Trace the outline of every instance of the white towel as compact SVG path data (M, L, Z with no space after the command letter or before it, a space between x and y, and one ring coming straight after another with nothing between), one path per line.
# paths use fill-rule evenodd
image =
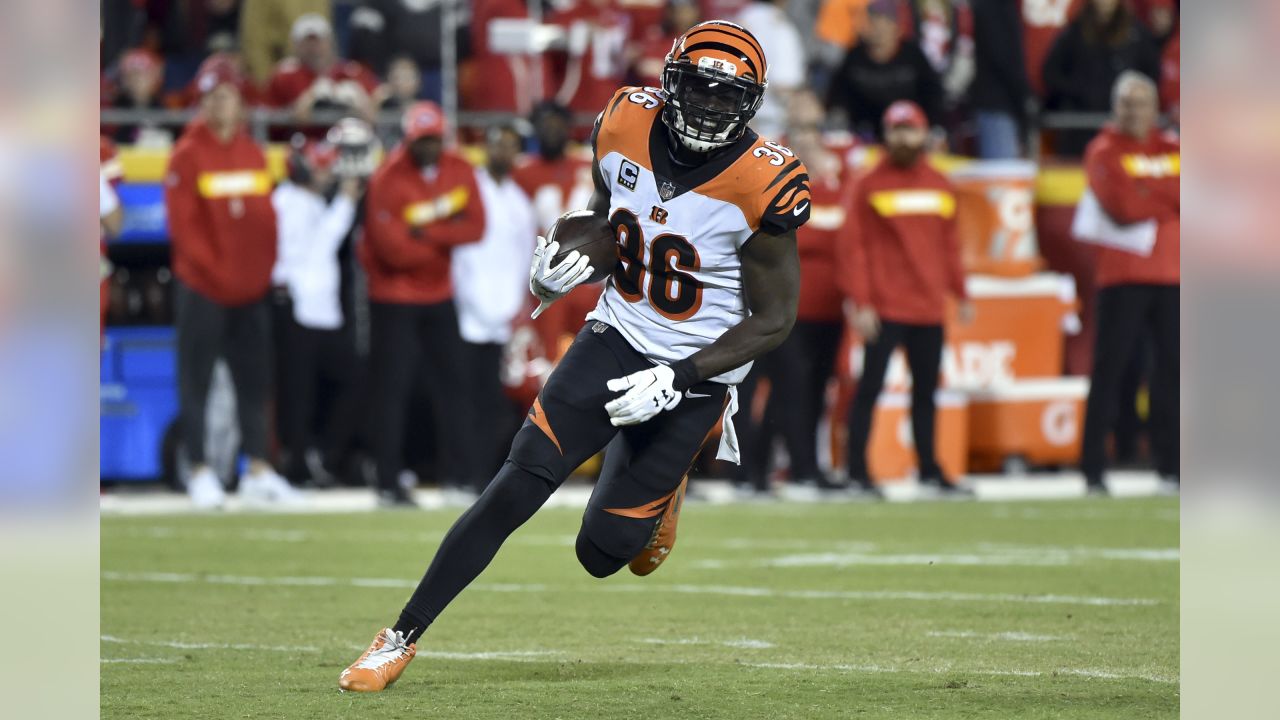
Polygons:
M1086 189L1077 206L1071 229L1072 236L1077 240L1124 251L1146 257L1150 256L1156 241L1158 226L1155 220L1142 221L1128 225L1119 225L1107 214L1091 190Z
M740 447L732 419L739 407L737 385L731 385L728 390L729 401L725 408L722 421L722 430L716 458L737 464L741 464Z

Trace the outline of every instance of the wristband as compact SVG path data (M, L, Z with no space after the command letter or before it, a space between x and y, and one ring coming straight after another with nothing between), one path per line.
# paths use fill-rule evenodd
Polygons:
M674 378L672 385L673 389L679 392L683 392L698 382L699 380L698 372L694 364L689 358L684 358L668 366L673 370Z

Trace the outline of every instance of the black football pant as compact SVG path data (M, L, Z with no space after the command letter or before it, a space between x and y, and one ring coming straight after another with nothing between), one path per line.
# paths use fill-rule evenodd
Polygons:
M1133 402L1133 396L1122 397L1122 378L1145 330L1150 341L1154 362L1149 382L1151 438L1158 472L1163 475L1177 475L1179 471L1180 443L1179 435L1180 371L1179 338L1179 286L1121 285L1099 290L1096 308L1097 331L1082 443L1081 470L1090 483L1100 483L1107 464L1106 439L1115 426L1121 402Z
M191 462L199 466L206 462L205 441L206 407L215 364L220 357L226 359L235 387L236 405L243 452L250 458L266 461L268 454L268 404L272 372L271 319L267 299L240 306L223 306L180 282L175 283L175 328L176 332L181 436Z
M355 333L350 322L337 329L319 329L302 326L295 320L291 301L285 296L276 298L274 327L276 339L276 418L280 443L286 451L282 470L291 480L298 481L309 477L310 472L305 463L305 451L314 447L319 449L327 466L334 467L355 437L361 404L363 365L357 351Z
M936 462L934 440L935 412L935 396L943 344L943 327L939 325L917 325L882 320L879 335L864 348L863 372L858 382L848 419L848 459L849 477L856 481L870 480L866 460L866 449L869 439L874 408L883 386L884 377L893 351L900 346L904 348L912 377L911 404L912 427L918 462L918 477L925 480L939 480L941 472Z
M406 605L396 628L416 636L487 566L507 537L529 519L578 466L607 446L604 467L585 512L576 544L578 560L591 575L604 578L622 568L648 544L657 522L724 410L728 386L707 381L691 387L679 405L644 423L623 428L613 427L603 405L619 394L607 390L606 382L653 366L651 362L635 351L617 331L602 322L588 322L553 372L517 434L502 469L473 506L464 513L446 535L424 577Z
M378 487L385 489L393 488L404 465L404 440L409 404L419 372L428 389L435 432L439 475L447 486L470 486L479 483L477 475L478 437L471 431L471 405L466 393L462 346L453 301L431 304L370 303L371 337L369 368L371 444L376 464Z
M472 343L462 342L467 400L472 406L472 421L471 432L477 441L477 475L482 481L475 489L480 492L501 467L512 439L520 424L519 410L513 401L508 398L504 390L501 377L504 346L498 343Z
M843 330L843 323L799 320L788 337L771 355L770 376L772 387L769 406L776 407L776 420L783 435L790 461L790 475L793 480L813 480L820 476L817 452L818 427L824 411L827 384L831 377Z

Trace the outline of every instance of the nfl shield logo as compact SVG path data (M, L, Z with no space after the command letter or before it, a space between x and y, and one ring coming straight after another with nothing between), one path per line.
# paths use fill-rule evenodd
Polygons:
M676 188L675 188L674 184L669 181L663 181L659 189L660 196L664 201L668 201L674 196Z

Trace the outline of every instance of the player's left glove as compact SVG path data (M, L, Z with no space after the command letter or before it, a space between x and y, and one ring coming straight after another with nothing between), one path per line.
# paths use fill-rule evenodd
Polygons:
M661 411L674 409L679 403L682 395L672 387L676 375L668 365L657 366L608 381L607 386L609 390L617 392L626 391L623 395L607 403L605 407L614 426L635 425L649 420Z

